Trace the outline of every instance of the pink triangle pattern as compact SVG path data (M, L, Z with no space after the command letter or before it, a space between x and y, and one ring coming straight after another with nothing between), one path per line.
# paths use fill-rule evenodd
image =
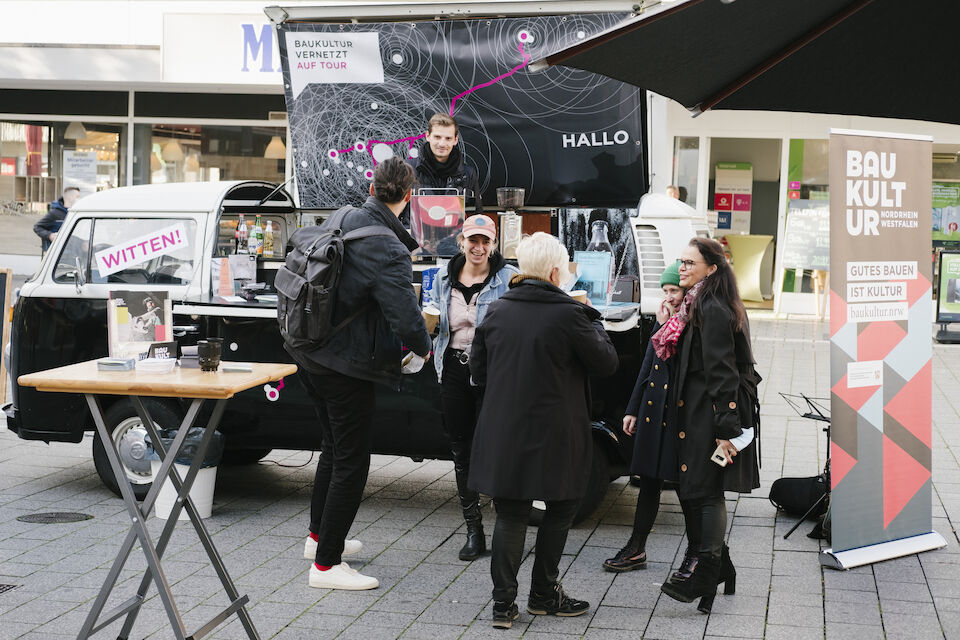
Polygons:
M834 441L832 443L830 468L831 480L831 491L837 486L858 461Z

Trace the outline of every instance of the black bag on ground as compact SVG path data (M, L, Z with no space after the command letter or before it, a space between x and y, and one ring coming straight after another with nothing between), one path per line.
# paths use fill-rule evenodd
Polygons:
M292 343L307 342L314 346L322 346L337 332L358 316L366 307L361 308L337 324L333 322L337 290L347 243L353 240L374 236L396 236L391 230L379 225L364 226L344 234L341 229L343 218L353 207L344 207L333 213L322 225L301 228L290 237L292 248L288 251L284 265L277 272L274 285L278 294L277 313L280 332L285 341Z
M769 500L777 509L798 517L803 516L827 491L824 475L818 475L813 477L793 478L781 478L774 481L769 491ZM823 500L818 508L809 514L808 519L815 520L826 512L827 501Z

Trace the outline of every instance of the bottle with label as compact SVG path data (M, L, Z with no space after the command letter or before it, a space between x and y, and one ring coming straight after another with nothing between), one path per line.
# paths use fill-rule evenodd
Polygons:
M595 220L591 225L591 238L585 251L600 252L609 254L609 273L606 285L606 291L594 291L592 299L602 298L601 304L606 304L610 294L615 285L614 279L615 275L614 254L613 249L608 237L608 231L609 227L607 222L603 220ZM603 288L602 283L598 283L601 289Z
M250 232L249 248L249 252L258 256L261 256L263 251L263 229L261 221L261 216L257 213L255 220L255 222Z
M266 227L263 236L264 239L263 244L263 256L266 258L272 258L275 256L274 249L274 234L272 226L272 223L269 219L266 223Z
M244 220L243 214L239 214L239 221L238 219L236 254L248 254L248 234L246 224Z

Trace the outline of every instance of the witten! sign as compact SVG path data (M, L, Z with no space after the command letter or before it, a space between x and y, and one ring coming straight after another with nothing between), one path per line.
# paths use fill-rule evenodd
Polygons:
M931 139L862 132L832 131L830 141L830 258L831 406L832 430L831 467L833 552L841 552L931 533L931 383Z

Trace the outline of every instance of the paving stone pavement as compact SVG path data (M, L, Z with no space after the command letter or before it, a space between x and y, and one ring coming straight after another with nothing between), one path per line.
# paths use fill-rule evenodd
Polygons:
M314 460L309 452L275 451L260 465L220 468L213 516L206 522L240 591L250 595L252 616L262 637L283 640L312 639L582 638L604 640L644 638L893 639L960 638L960 547L951 522L960 515L960 346L934 345L934 528L948 540L948 548L842 572L821 568L816 558L822 544L804 536L812 526L805 524L787 541L782 536L796 520L777 513L765 497L773 479L817 474L825 459L825 437L816 424L798 417L776 392L828 396L829 348L826 323L805 320L776 320L767 312L750 313L763 402L762 488L748 496L729 495L731 555L738 568L737 595L718 595L711 616L661 595L658 588L684 551L682 519L674 493L664 492L662 509L648 544L649 569L621 574L605 573L600 567L628 538L637 491L623 478L612 483L600 509L571 531L561 566L566 591L593 603L590 613L578 618L533 617L524 611L510 632L490 627L489 557L467 564L456 559L463 535L451 463L376 456L352 535L363 540L366 547L351 565L379 578L382 586L370 592L342 592L311 589L306 585L309 562L302 559ZM74 638L128 528L122 502L100 484L91 459L89 438L79 445L24 442L5 430L0 435L0 584L18 585L0 594L0 638ZM190 526L178 527L163 563L187 627L196 627L227 603ZM165 614L153 589L134 628L133 638L171 638ZM81 511L95 517L76 524L43 525L18 522L16 516L43 511ZM146 562L134 552L107 607L132 595ZM535 530L529 531L519 593L528 590ZM235 639L246 637L236 619L209 637ZM117 637L119 621L96 637ZM495 515L489 505L484 510L488 533ZM150 518L151 532L157 536L162 521Z

